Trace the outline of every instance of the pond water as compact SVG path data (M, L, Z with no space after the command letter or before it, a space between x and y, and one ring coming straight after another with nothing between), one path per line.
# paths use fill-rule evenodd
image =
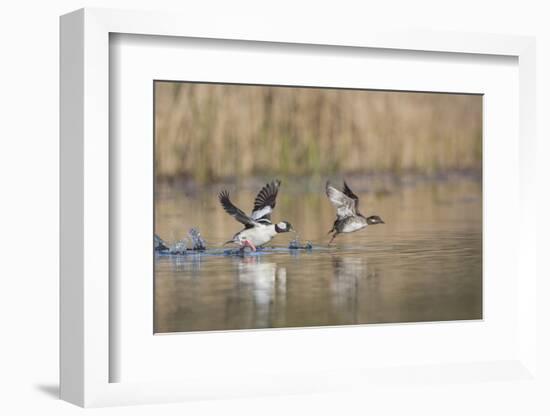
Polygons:
M230 190L233 202L247 212L251 209L254 197L263 182L257 181L236 185L215 185L200 189L186 185L156 186L155 232L169 243L181 239L191 227L198 227L207 243L207 251L195 254L155 256L155 333L265 328L482 319L482 210L480 178L463 175L449 178L402 180L352 180L348 182L361 201L361 212L366 215L379 214L387 224L368 227L362 231L338 236L329 248L327 231L331 228L336 213L323 192L321 181L283 181L273 216L273 221L288 220L297 231L301 242L312 241L312 250L288 250L289 242L296 237L293 233L279 234L266 249L255 253L246 252L243 256L228 254L222 244L243 227L220 208L216 195L224 187Z

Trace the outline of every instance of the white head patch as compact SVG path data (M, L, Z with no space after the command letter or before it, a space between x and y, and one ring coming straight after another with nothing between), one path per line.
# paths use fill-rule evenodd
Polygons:
M287 227L286 223L282 222L278 223L277 225L279 229L286 230L287 228Z

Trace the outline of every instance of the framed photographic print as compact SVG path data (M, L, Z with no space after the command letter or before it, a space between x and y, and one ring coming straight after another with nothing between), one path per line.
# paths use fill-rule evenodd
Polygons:
M374 391L389 383L399 388L413 383L533 380L535 372L536 322L533 216L525 215L534 205L529 184L533 174L534 42L531 38L474 34L387 33L367 30L359 36L312 30L305 39L297 29L282 30L274 26L239 26L244 30L236 35L226 23L206 25L169 14L86 9L61 17L61 244L61 396L84 407L279 394L368 389Z

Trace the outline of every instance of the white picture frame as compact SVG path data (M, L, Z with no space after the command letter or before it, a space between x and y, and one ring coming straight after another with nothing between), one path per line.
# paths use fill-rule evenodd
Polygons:
M240 397L274 394L333 391L352 386L369 386L410 380L411 369L381 368L364 372L343 368L334 370L322 379L316 372L295 374L287 369L263 379L235 381L234 375L222 374L214 380L210 377L194 377L183 381L111 382L110 365L119 358L110 348L110 312L113 308L109 276L115 260L109 257L110 209L110 172L113 168L109 155L109 99L110 89L109 66L109 36L114 33L261 42L277 42L283 44L328 45L338 48L375 48L460 54L502 55L518 58L519 72L519 175L517 272L523 271L517 294L517 354L495 362L445 363L418 367L413 377L418 380L457 380L477 382L485 378L471 376L480 372L500 374L508 381L537 380L536 345L536 305L535 235L536 225L534 192L532 185L535 174L535 42L533 38L503 35L452 33L406 32L365 30L360 33L329 33L323 27L305 32L290 28L283 30L275 24L257 26L244 20L240 22L213 21L210 26L176 14L93 9L83 9L61 17L61 326L61 398L82 407L181 401L199 398Z

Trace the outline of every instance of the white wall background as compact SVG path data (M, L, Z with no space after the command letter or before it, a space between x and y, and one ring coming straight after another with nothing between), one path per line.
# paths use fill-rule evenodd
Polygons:
M58 65L58 16L81 7L107 7L182 11L189 14L206 15L213 13L230 16L240 13L281 22L282 27L289 24L301 25L305 31L310 24L323 25L332 30L352 25L359 28L374 24L395 27L415 27L447 30L536 35L538 44L538 74L539 188L541 192L539 208L539 230L540 274L550 277L548 265L541 264L549 231L549 187L550 129L547 121L550 114L550 16L545 1L462 0L458 1L402 0L307 2L280 0L273 2L246 1L126 0L99 1L39 0L3 1L0 11L1 52L0 75L0 176L2 195L0 206L1 257L0 292L1 341L0 346L0 414L53 414L64 415L80 413L81 409L57 400L58 354ZM91 410L96 414L107 415L143 414L191 414L195 415L242 414L264 415L287 414L442 414L450 415L479 414L550 414L550 407L543 391L501 383L481 387L468 385L438 386L434 390L418 387L396 396L389 387L386 394L375 397L350 393L194 403ZM548 297L550 285L544 281L538 288L542 300ZM540 332L544 339L545 355L550 351L548 331ZM546 318L541 327L550 328Z

